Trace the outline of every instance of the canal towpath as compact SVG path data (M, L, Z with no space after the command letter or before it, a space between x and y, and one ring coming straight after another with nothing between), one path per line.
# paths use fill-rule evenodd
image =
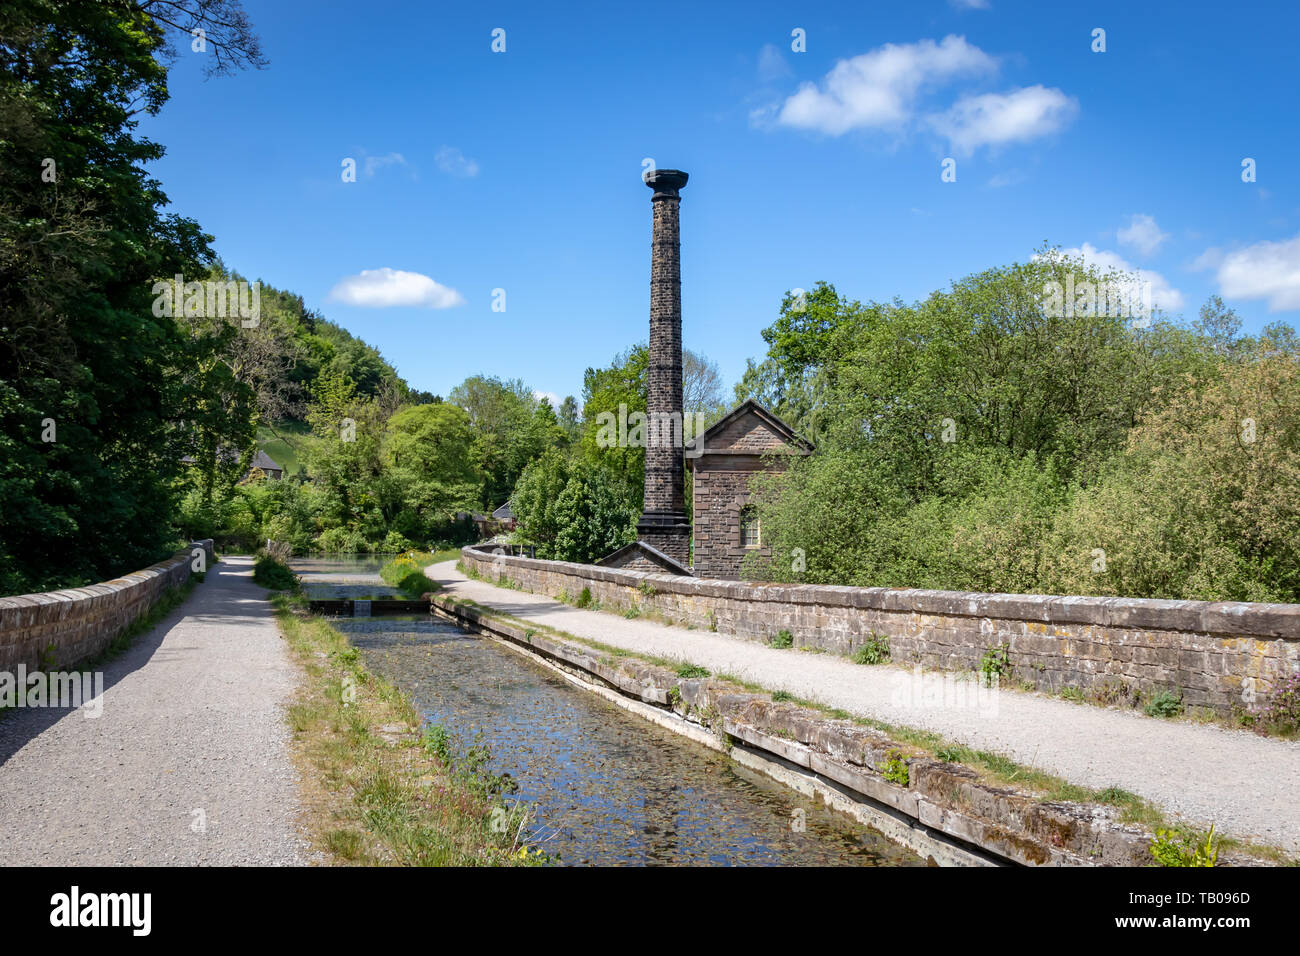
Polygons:
M252 582L252 558L229 556L208 569L205 582L120 655L95 668L103 673L103 694L92 709L17 708L0 719L0 832L6 833L6 865L269 865L309 863L311 852L297 825L300 802L297 775L290 757L285 707L299 677L273 618L267 591Z

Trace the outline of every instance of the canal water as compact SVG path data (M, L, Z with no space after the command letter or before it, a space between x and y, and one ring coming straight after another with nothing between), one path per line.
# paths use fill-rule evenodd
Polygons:
M465 746L480 743L490 747L492 771L509 774L519 787L507 800L524 802L530 812L530 839L559 863L573 865L924 865L920 858L877 833L703 747L634 716L496 642L432 619L377 618L336 620L370 668L409 693L427 722L445 727ZM313 597L380 595L387 592L376 576L379 561L307 559L292 562Z

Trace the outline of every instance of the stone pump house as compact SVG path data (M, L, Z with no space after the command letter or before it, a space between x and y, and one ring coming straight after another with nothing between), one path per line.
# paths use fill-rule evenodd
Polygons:
M751 502L750 480L758 473L785 470L788 458L812 454L814 446L759 403L748 399L699 436L686 443L686 461L693 474L693 573L702 578L740 579L743 559L752 552L769 558L772 550L763 538L761 525Z
M770 558L771 551L752 503L751 481L756 474L783 471L793 457L813 454L813 444L793 431L786 423L751 398L738 406L706 431L683 445L685 460L693 475L692 561L690 568L642 537L596 562L601 566L729 580L740 580L744 559L751 553Z
M738 580L747 554L771 555L750 500L750 480L757 472L785 469L791 456L812 454L813 446L757 402L749 399L692 441L682 444L679 433L672 441L651 441L646 447L643 514L637 525L637 540L596 562L600 566ZM642 179L652 190L652 223L647 411L651 420L682 422L683 384L680 254L680 196L689 179L688 173L673 169L652 169ZM693 525L685 506L685 467L691 467L694 479Z

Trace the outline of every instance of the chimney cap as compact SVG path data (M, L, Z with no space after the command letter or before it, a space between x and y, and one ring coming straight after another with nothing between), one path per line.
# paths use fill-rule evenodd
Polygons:
M689 177L687 173L679 170L658 168L646 172L642 177L646 185L656 190L655 194L652 199L677 197L679 190L686 185Z

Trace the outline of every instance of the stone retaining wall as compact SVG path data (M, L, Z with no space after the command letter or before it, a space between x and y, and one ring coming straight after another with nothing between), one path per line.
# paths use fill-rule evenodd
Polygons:
M1099 804L1046 800L1028 791L990 784L968 767L942 761L892 740L880 732L714 678L683 678L661 666L627 657L609 657L547 629L538 629L490 611L435 594L432 606L461 626L505 640L537 654L560 669L606 686L629 700L678 717L678 725L655 721L681 733L686 722L705 729L732 758L749 765L745 754L760 756L759 769L805 792L813 793L933 860L946 865L1015 864L1030 866L1151 866L1151 832L1138 825L1124 823L1116 807ZM1237 851L1224 851L1218 865L1256 865L1260 861Z
M547 596L576 598L584 588L606 608L652 611L674 623L764 642L786 629L797 645L850 656L873 635L888 636L893 661L946 670L977 670L988 650L1005 644L1009 670L1002 677L1053 693L1070 686L1103 701L1131 701L1167 690L1179 695L1186 706L1208 707L1222 714L1264 700L1279 680L1300 667L1300 605L970 593L914 589L762 584L683 577L494 554L486 544L462 550L464 565L493 582L504 572L511 584Z
M203 539L162 562L120 578L86 587L0 598L0 672L15 672L21 663L28 669L67 669L100 654L116 636L154 606L166 589L184 584L191 577L192 549L200 546L206 553L207 567L211 567L214 552L212 539Z

